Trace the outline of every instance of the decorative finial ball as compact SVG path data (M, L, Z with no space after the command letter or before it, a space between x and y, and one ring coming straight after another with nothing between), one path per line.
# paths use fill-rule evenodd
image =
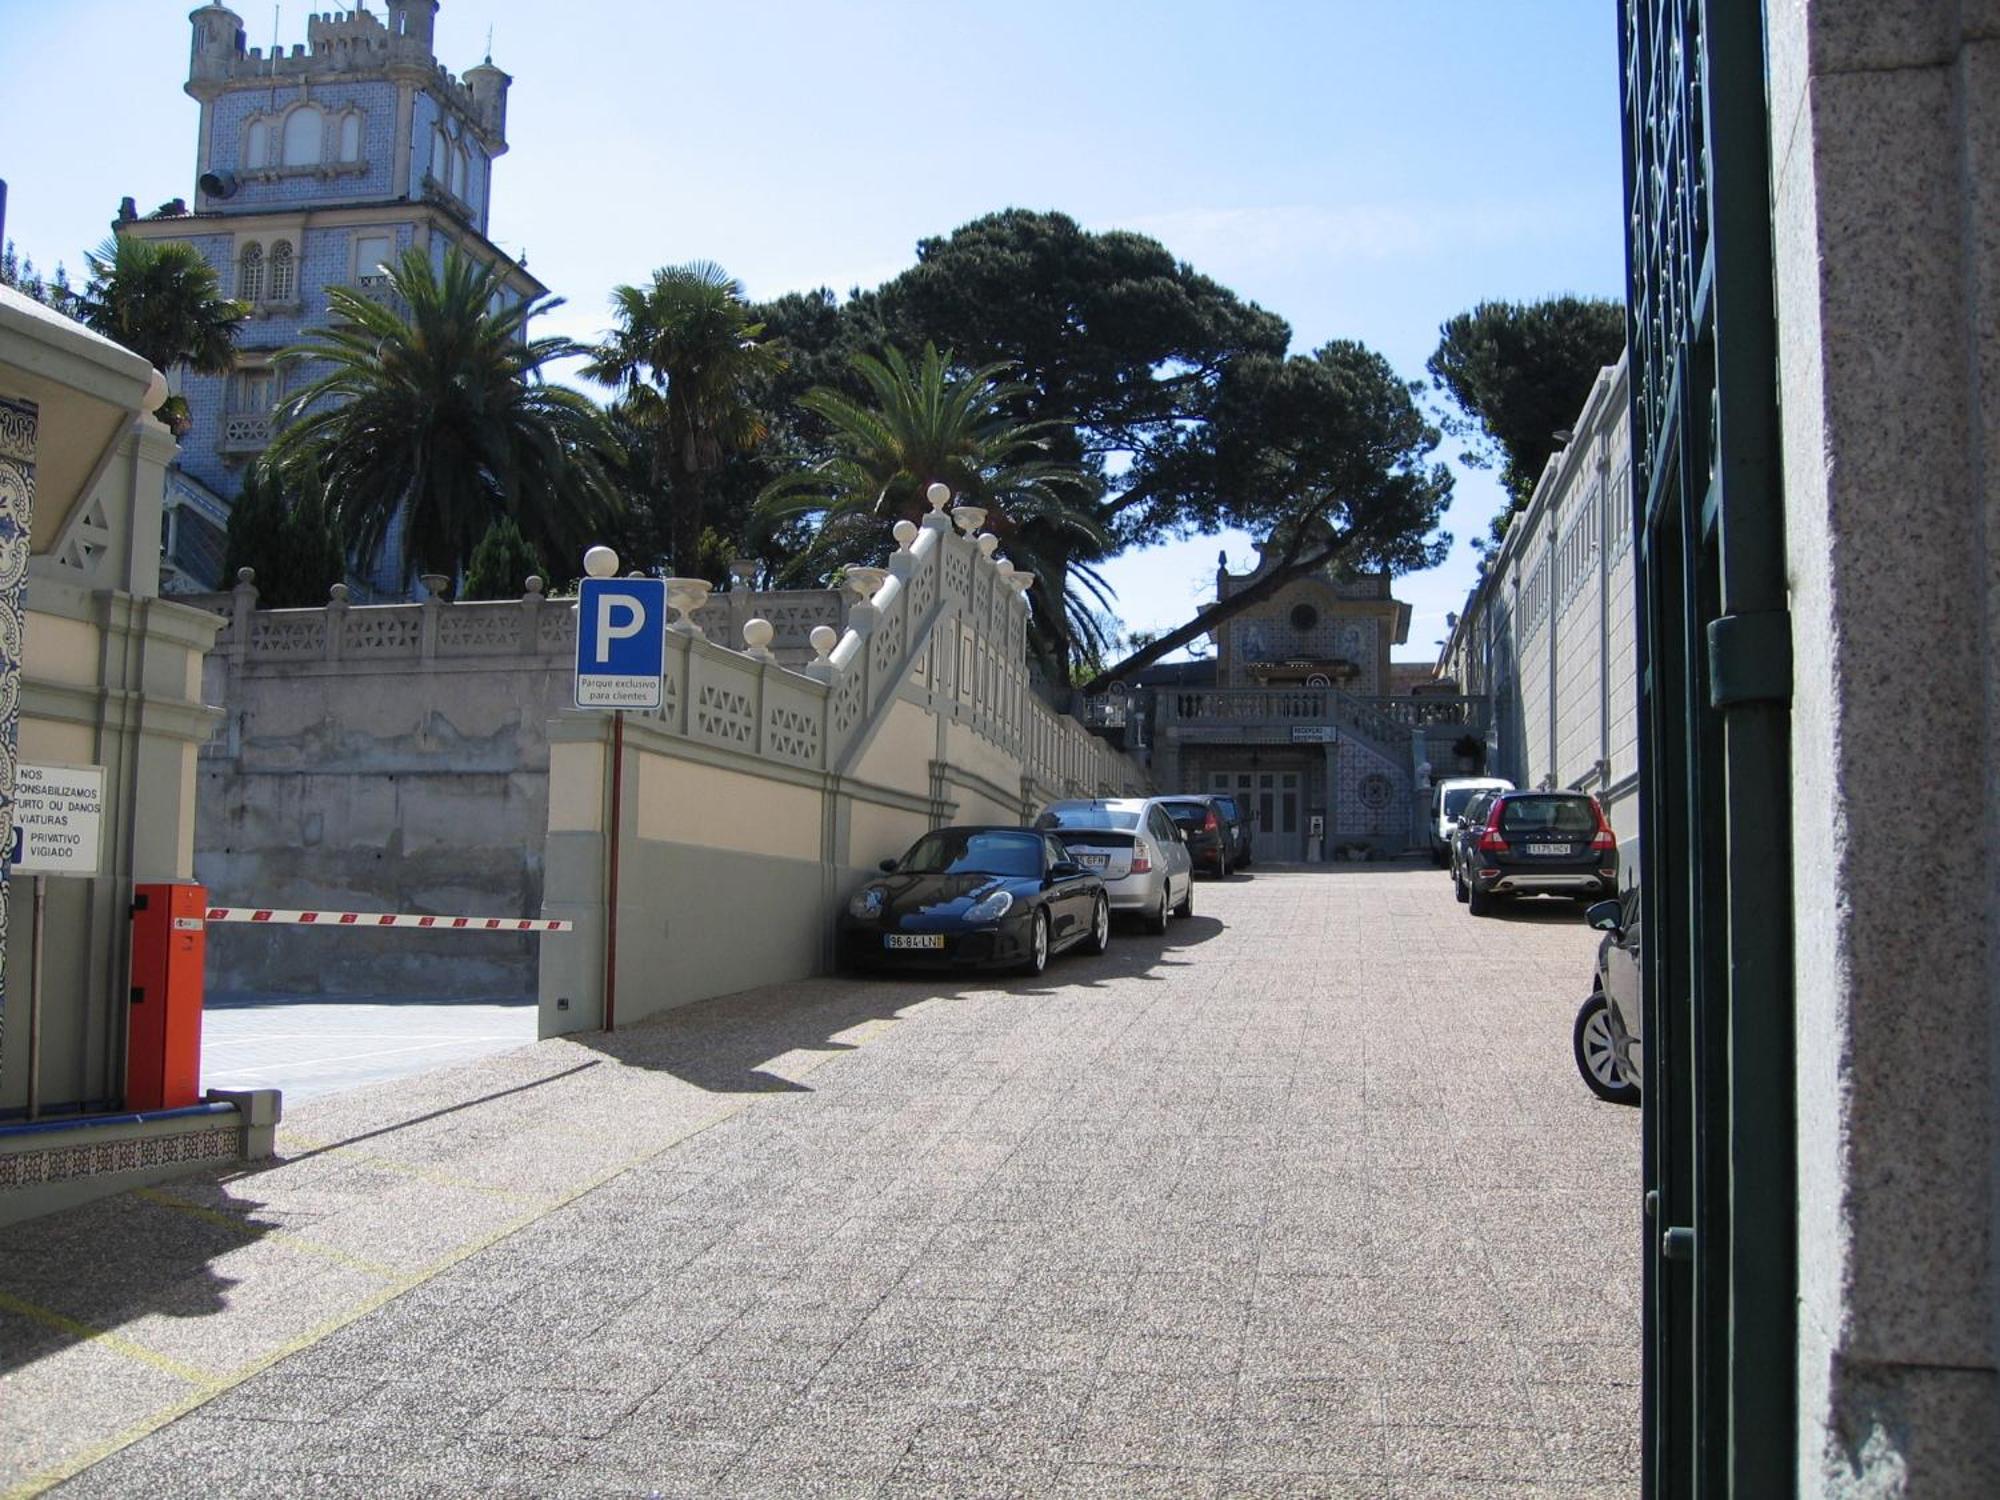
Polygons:
M768 648L775 636L775 627L770 621L760 618L751 618L743 625L743 637L747 646L756 649Z
M255 568L246 566L238 569L236 575L238 583L242 585L253 585L255 577Z
M839 634L833 627L826 625L818 625L809 633L809 642L817 657L823 659L829 657L839 640Z
M942 513L950 503L952 496L951 488L941 482L934 482L927 487L926 494L929 503L934 511Z
M892 534L901 550L909 550L920 531L915 523L907 519L900 519L892 526Z
M526 595L541 595L545 587L545 580L539 575L530 574L525 580L524 587Z
M618 555L612 548L602 545L596 545L587 550L584 556L584 570L589 577L601 579L616 577L619 565Z
M989 532L980 534L975 541L981 553L989 559L993 558L1000 544L1000 540L997 535Z
M332 602L344 604L348 602L350 594L349 587L343 582L336 582L330 586L329 597Z

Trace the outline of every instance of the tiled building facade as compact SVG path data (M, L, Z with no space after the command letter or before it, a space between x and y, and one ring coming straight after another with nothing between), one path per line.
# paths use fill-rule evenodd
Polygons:
M242 19L218 2L194 11L188 92L202 104L193 210L181 199L145 219L121 209L119 234L190 243L214 266L225 293L250 306L236 368L225 376L180 375L193 426L181 439L181 492L196 484L219 504L170 503L166 542L170 575L184 587L210 588L221 551L213 517L241 490L244 466L271 440L273 407L313 377L309 366L277 367L276 354L328 320L328 288L381 286L381 266L413 247L425 247L440 266L450 246L504 268L511 297L533 297L546 289L487 239L493 159L504 152L509 77L488 60L457 78L432 53L437 0L389 0L383 16L365 9L311 16L306 44L271 51L246 47ZM393 535L388 552L369 570L375 593L401 595L407 582Z
M1412 803L1429 750L1413 699L1398 699L1390 662L1391 648L1407 639L1411 609L1392 597L1388 574L1342 575L1328 571L1297 578L1216 628L1214 658L1147 675L1152 774L1166 791L1229 792L1253 814L1255 857L1272 862L1331 858L1344 849L1399 850L1412 836ZM1217 598L1226 599L1260 582L1276 562L1267 556L1247 575L1217 569Z

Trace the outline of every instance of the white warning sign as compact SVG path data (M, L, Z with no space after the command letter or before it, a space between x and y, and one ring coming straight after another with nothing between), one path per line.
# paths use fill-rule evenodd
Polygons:
M9 864L16 873L87 877L98 874L103 809L104 771L103 766L37 765L17 765Z

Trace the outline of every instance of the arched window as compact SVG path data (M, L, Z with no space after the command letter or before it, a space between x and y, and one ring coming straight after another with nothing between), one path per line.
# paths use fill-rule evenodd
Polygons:
M244 248L240 257L237 281L236 300L254 304L261 300L264 280L264 259L261 246L252 242Z
M451 165L452 177L450 186L453 195L463 200L467 197L468 158L464 148L460 147L453 152Z
M444 131L440 128L433 131L430 170L430 177L441 185L445 185L448 180L448 146Z
M244 155L244 166L251 169L262 168L270 164L270 128L267 122L259 120L250 125Z
M289 243L280 241L272 249L269 259L269 298L271 302L282 303L293 301L295 286L293 250Z
M347 163L358 162L361 156L362 117L357 113L349 113L343 117L340 123L340 160Z
M317 108L306 106L295 110L285 118L282 141L282 164L286 166L314 165L321 161L324 143L324 118Z

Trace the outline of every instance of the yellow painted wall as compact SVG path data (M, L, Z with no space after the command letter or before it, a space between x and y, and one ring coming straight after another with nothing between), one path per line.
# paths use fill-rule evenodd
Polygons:
M605 791L605 749L602 745L585 743L550 743L549 828L552 832L601 832Z
M921 796L929 788L930 764L936 752L935 723L928 710L916 703L897 701L851 772L857 779Z
M850 807L849 863L856 867L872 867L882 859L899 857L928 830L928 819L922 814L856 801Z
M636 832L640 838L817 862L822 850L821 794L813 788L629 749L638 761Z
M97 628L85 622L37 612L28 610L23 623L23 676L29 680L96 687L99 681L100 633ZM199 702L199 655L195 655L195 689L187 696Z
M41 765L86 765L95 763L95 732L86 725L37 718L24 714L19 721L19 757L22 763Z

